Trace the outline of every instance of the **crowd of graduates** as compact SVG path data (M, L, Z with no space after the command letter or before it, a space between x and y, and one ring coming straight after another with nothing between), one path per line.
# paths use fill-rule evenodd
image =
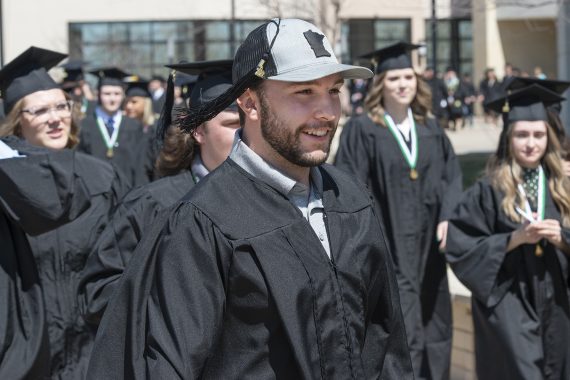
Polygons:
M477 378L482 379L570 379L570 187L567 140L558 111L570 82L518 75L510 64L501 83L490 68L478 87L449 68L441 77L428 67L420 76L413 68L409 53L419 46L400 42L366 54L374 69L339 64L326 37L311 23L293 19L274 19L253 30L231 60L173 63L170 78L142 78L119 67L91 68L98 81L94 90L85 82L84 61L65 61L67 55L32 46L0 69L0 87L5 115L0 131L0 379L207 378L315 378L450 379L453 324L447 276L448 264L472 293ZM462 189L462 169L444 129L458 130L471 122L476 102L482 103L487 120L502 127L500 142L480 179L470 189ZM340 93L347 79L352 112L343 129L333 165L325 164L341 112ZM65 72L64 81L57 84L47 71L59 65Z

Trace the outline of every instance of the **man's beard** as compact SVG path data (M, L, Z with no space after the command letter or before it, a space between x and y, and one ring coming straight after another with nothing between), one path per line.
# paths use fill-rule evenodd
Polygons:
M336 122L332 121L326 122L318 122L310 126L306 124L301 125L292 131L288 128L282 119L277 118L261 95L260 100L261 132L263 137L274 150L291 163L303 167L310 167L317 166L325 162L329 154L330 147L333 136L336 129ZM325 155L318 157L313 156L303 151L301 145L300 137L301 131L307 128L325 127L329 128L329 139L328 143L324 149Z

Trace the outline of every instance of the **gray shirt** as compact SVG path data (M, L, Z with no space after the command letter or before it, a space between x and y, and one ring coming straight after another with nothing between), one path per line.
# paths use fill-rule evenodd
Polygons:
M329 258L331 257L329 241L324 220L324 209L322 199L322 177L317 167L310 168L310 186L297 182L272 166L247 146L241 139L241 130L236 132L234 143L229 157L237 164L250 174L266 183L288 198L301 212L303 216L309 223L322 244Z

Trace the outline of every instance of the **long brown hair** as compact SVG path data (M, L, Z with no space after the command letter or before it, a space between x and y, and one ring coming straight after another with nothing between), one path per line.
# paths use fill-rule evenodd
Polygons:
M192 135L183 131L176 126L171 125L168 129L164 138L163 145L155 163L155 169L158 176L163 177L175 175L184 170L189 168L196 152L198 145Z
M21 114L23 107L24 100L23 98L17 101L0 126L0 136L5 136L14 135L22 138L22 133L20 121ZM66 148L74 148L79 142L79 116L76 112L76 108L72 107L71 125ZM70 96L62 90L66 100L71 100Z
M375 76L369 92L365 99L365 106L371 118L375 123L386 127L384 119L385 109L384 111L383 99L382 95L387 71ZM410 106L415 120L422 124L424 124L431 110L432 96L429 87L418 74L414 72L417 83L417 92Z
M518 196L517 185L522 182L522 168L516 161L511 150L511 141L515 123L510 123L501 136L498 150L490 159L487 165L487 174L490 178L492 186L504 194L504 198L501 204L501 209L513 222L523 223L523 217L516 212L515 207L518 206L524 209L523 200ZM550 193L562 216L562 225L570 228L570 181L563 171L560 153L560 143L555 132L549 124L545 122L547 129L547 147L541 163L548 176L548 186Z

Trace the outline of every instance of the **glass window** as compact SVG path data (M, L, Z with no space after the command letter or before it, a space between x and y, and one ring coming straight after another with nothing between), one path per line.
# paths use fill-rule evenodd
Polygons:
M375 35L376 47L380 47L388 45L391 43L399 41L403 41L410 42L410 37L409 32L410 24L409 20L376 20L374 26L375 31Z
M152 22L153 32L153 41L167 41L169 37L177 35L177 22Z
M207 42L206 47L206 59L209 60L228 59L231 55L230 46L229 42Z
M137 22L129 24L129 30L130 40L134 42L146 42L151 41L151 24L146 22Z
M127 42L128 40L128 24L124 23L111 23L109 24L108 24L110 28L110 40L114 42Z
M82 31L83 43L103 43L109 40L109 30L108 25L104 23L105 24L85 24L80 26Z
M206 23L206 29L205 27L206 37L206 41L219 40L229 40L230 36L230 24L226 21L222 21L218 22L216 21Z
M462 38L467 38L471 39L473 34L472 29L472 21L470 20L462 20L458 22L459 37Z

